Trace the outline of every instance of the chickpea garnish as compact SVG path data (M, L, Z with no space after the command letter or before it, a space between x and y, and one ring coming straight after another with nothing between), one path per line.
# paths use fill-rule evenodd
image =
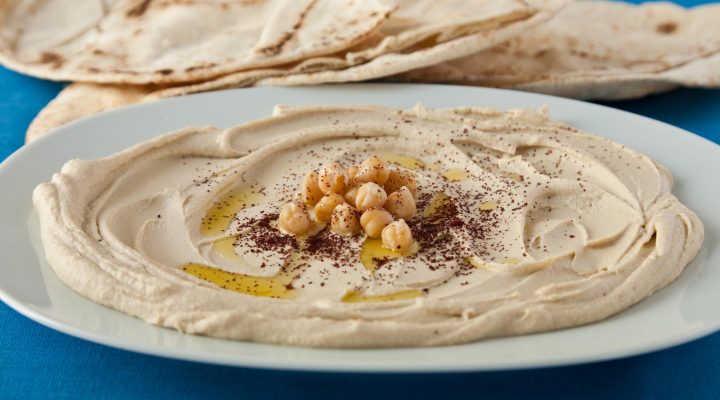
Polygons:
M323 166L319 172L318 181L318 186L321 191L326 194L331 193L343 193L346 187L350 181L348 171L339 162L333 162Z
M355 181L364 183L369 182L373 182L383 186L388 178L390 172L385 160L377 156L373 156L362 162L358 169L357 174L355 177Z
M377 238L381 236L383 228L393 222L393 218L391 214L382 208L372 208L365 211L360 218L360 223L365 233L372 238Z
M278 226L284 231L296 235L301 235L305 233L310 229L311 223L305 204L300 202L294 201L293 202L289 202L284 205L281 210L278 219Z
M307 174L303 183L301 187L301 200L309 205L314 205L323 197L323 193L320 189L318 185L318 175L316 171L312 171Z
M356 199L359 187L359 185L355 185L351 187L345 192L344 198L347 203L353 206L356 206Z
M368 182L362 184L357 191L355 202L355 206L360 212L375 207L382 207L385 203L387 199L387 195L382 187L376 183L372 182Z
M413 174L409 172L392 170L389 174L388 179L384 186L387 193L392 193L399 190L402 186L406 186L414 197L416 196L417 184L415 178Z
M357 212L353 207L346 203L334 207L331 217L331 230L336 233L343 235L355 235L360 233L361 227L358 219Z
M315 216L317 221L321 223L326 223L330 222L332 213L335 207L345 202L343 198L340 194L334 193L329 193L321 198L317 203L315 207Z
M357 175L358 169L359 168L354 166L349 168L348 167L349 185L351 185L355 183L355 179Z
M413 197L409 189L405 185L398 190L390 194L387 198L387 200L384 204L385 209L389 211L395 218L409 220L416 214L416 205Z
M278 217L278 226L282 231L295 235L305 235L314 227L329 223L331 231L344 235L356 235L364 231L369 238L380 238L384 246L396 251L406 252L414 243L411 231L405 221L413 218L417 210L414 197L417 189L416 175L408 171L391 170L385 160L377 156L372 156L361 163L359 167L346 168L338 162L331 162L324 165L318 172L312 171L306 174L300 188L300 196L283 206ZM312 212L308 212L308 207L313 207Z
M394 251L403 252L407 251L412 245L414 241L412 234L408 225L402 218L391 223L384 228L383 229L381 235L383 246Z

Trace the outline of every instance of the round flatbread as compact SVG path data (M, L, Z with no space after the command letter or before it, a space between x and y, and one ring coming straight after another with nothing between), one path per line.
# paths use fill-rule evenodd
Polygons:
M201 82L161 87L153 86L106 85L89 83L75 83L69 86L38 115L27 130L26 141L30 141L59 126L84 116L139 102L200 92L257 85L295 85L376 79L423 66L434 64L473 53L505 41L549 19L566 4L568 0L537 1L525 2L519 1L501 2L489 1L479 2L470 7L464 2L396 1L397 9L371 38L347 51L328 56L314 57L279 67L239 71Z
M682 86L717 87L720 83L720 8L717 3L688 9L668 3L650 3L637 6L623 3L596 1L578 1L570 4L549 21L505 43L463 58L415 70L392 77L392 81L436 82L512 88L579 98L618 99L637 97Z
M368 38L388 17L394 6L378 0L359 1L345 0L295 0L217 1L90 0L78 2L64 0L0 1L0 62L17 71L47 79L109 83L156 84L198 81L241 70L275 66L345 50Z

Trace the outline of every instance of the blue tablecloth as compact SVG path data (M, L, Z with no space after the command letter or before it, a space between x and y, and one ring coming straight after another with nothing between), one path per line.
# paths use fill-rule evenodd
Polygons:
M447 374L343 374L290 372L224 367L170 360L127 352L91 343L62 334L30 321L0 302L0 398L212 398L218 396L266 399L291 397L306 398L429 398L458 399L487 398L647 398L720 399L720 332L675 348L621 360L577 366L508 372ZM720 143L720 90L683 90L634 101L608 103L608 105L652 117L686 129ZM0 161L22 145L25 129L36 113L61 89L62 85L26 77L0 68ZM681 1L685 5L701 4L705 1Z

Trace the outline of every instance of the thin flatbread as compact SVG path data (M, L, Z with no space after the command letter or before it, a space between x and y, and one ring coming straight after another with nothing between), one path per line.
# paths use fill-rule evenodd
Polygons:
M394 0L396 9L378 31L365 41L343 53L307 59L275 70L261 72L268 77L258 81L260 85L294 85L357 81L375 79L468 55L502 42L549 18L557 12L568 0L496 0L471 1L457 0L438 2L434 0ZM248 86L248 76L256 77L248 71L240 71L209 80L157 93L155 97L167 97L191 93Z
M720 85L720 4L711 4L688 9L669 3L647 3L639 6L621 3L598 1L578 1L568 5L551 20L507 42L473 55L394 76L391 81L434 82L512 88L584 99L621 99L639 97L681 86L716 87Z
M56 97L41 110L31 123L26 132L25 142L29 142L38 138L48 132L67 123L90 115L128 105L141 102L145 96L153 91L153 87L128 85L107 85L87 83L73 83L64 88Z
M536 11L532 16L510 15L496 18L487 21L484 29L463 37L410 51L399 51L380 55L365 63L342 69L321 71L267 78L259 81L257 85L302 85L341 82L363 81L381 78L413 69L429 66L473 54L518 36L535 26L539 25L548 20L567 4L567 0L530 0L526 2ZM392 16L389 21L393 20Z
M505 8L494 8L487 12L485 23L473 22L472 29L466 24L458 24L453 31L446 22L417 17L412 24L408 13L403 13L401 7L391 16L388 26L372 40L373 44L366 43L344 54L311 58L283 67L238 72L207 81L192 84L159 88L155 86L104 85L88 83L75 83L70 85L39 113L28 129L25 140L29 142L59 126L85 116L138 102L213 90L251 86L261 82L265 85L303 84L374 79L415 68L463 56L494 45L521 33L547 20L566 4L567 0L533 1L514 4L505 3ZM416 1L411 14L425 15L419 5L432 6L432 1ZM360 63L347 68L348 62ZM374 57L361 64L366 57ZM282 77L291 77L286 83ZM340 68L326 73L331 68Z
M37 114L27 129L25 139L26 143L32 141L61 126L84 117L125 106L164 98L200 92L205 91L196 85L167 87L155 85L119 85L76 82L67 86ZM251 86L260 79L285 73L281 70L272 69L251 71L236 75L236 87L244 87Z
M241 70L277 66L309 58L343 51L369 38L389 16L394 6L379 0L260 0L255 1L119 0L0 0L0 62L9 68L34 76L48 79L108 83L163 84L198 81Z
M441 2L426 0L266 0L262 1L106 0L108 7L101 0L83 1L79 7L66 0L17 0L0 3L5 9L0 11L0 62L21 72L49 79L104 83L169 84L208 80L223 75L255 69L277 67L315 57L328 56L323 62L324 69L345 67L358 64L382 54L412 48L426 41L443 42L478 31L496 19L530 17L534 11L524 0L476 0L471 2L456 0ZM402 23L385 24L395 8L398 15L394 20Z

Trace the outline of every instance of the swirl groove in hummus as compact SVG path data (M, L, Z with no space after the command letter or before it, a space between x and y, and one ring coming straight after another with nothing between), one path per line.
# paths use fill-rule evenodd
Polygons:
M474 108L431 110L420 107L407 111L370 107L277 107L274 116L225 130L208 127L187 129L153 139L102 160L71 160L51 180L36 187L33 200L40 217L42 238L49 263L64 282L85 297L155 324L186 332L240 340L327 347L431 346L562 328L601 320L638 302L674 280L698 252L703 236L702 222L671 194L671 175L647 157L616 143L549 120L542 109L502 111ZM408 222L421 249L415 255L400 257L361 237L342 237L324 230L302 241L281 233L274 225L279 206L293 197L306 172L334 160L349 166L378 153L399 168L414 172L417 182L417 216Z

